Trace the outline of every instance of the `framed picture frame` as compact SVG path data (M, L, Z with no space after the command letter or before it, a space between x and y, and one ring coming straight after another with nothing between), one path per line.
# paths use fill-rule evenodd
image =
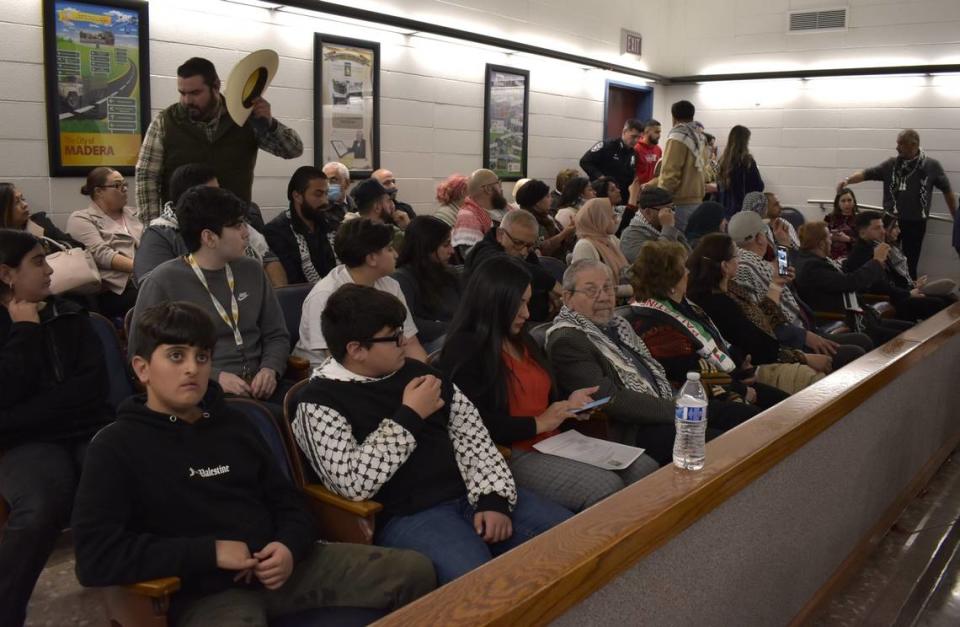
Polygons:
M529 92L529 71L510 67L487 64L485 74L483 145L483 167L492 170L504 181L515 181L527 177Z
M141 143L150 118L149 79L149 28L147 2L138 0L43 0L43 26L49 165L51 176L85 176L93 167L108 166L126 175L133 175Z
M314 44L314 71L315 162L319 166L336 160L347 166L353 179L369 178L373 171L380 167L380 136L379 131L380 109L380 43L315 33Z

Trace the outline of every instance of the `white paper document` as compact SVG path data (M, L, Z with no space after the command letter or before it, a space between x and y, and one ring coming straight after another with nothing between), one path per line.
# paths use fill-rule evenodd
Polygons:
M570 430L534 444L534 448L542 453L554 455L584 463L608 470L622 470L629 466L643 453L644 449L586 436L574 430Z

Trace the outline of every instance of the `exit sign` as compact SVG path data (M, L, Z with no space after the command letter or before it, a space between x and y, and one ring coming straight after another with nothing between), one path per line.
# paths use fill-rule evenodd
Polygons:
M636 32L625 29L621 29L621 54L632 54L637 56L641 56L641 50L642 38L641 34Z

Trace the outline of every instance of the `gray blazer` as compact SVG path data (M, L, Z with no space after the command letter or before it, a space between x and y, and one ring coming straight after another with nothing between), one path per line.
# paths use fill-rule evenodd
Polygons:
M126 229L119 223L108 217L96 204L92 202L87 208L75 211L69 217L67 223L67 232L74 239L82 244L93 257L101 273L103 290L121 294L133 274L112 269L111 264L114 256L119 253L134 260L143 231L143 226L133 208L124 206L123 213Z
M599 386L599 390L593 396L599 398L611 396L612 400L603 410L610 419L609 430L611 439L633 446L637 445L637 426L652 424L672 424L675 416L674 399L664 399L648 394L626 389L613 367L582 331L570 328L561 328L550 333L546 348L555 373L557 382L563 397L580 388Z

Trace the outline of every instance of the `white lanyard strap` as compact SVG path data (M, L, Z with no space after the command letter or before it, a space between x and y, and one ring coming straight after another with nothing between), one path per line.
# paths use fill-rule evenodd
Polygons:
M244 343L242 335L239 328L239 307L235 292L235 283L232 271L229 263L225 267L226 277L231 297L231 316L229 316L223 306L213 294L201 269L192 254L186 256L187 263L188 262L198 279L207 291L218 314L227 326L232 330L237 348L242 354Z

